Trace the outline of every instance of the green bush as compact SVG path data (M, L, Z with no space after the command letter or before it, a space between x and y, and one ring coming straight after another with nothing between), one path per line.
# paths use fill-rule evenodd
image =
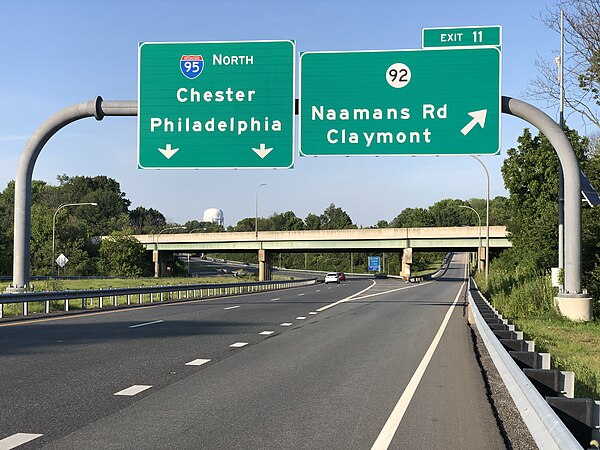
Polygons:
M517 267L512 271L501 269L490 267L489 276L487 286L483 274L476 275L476 281L483 293L504 316L510 318L523 318L535 316L556 315L554 304L554 298L557 294L557 289L551 286L551 279L549 274L521 270Z

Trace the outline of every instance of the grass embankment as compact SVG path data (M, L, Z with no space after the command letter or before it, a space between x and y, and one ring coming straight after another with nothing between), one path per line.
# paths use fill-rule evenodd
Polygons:
M476 282L486 297L502 315L523 332L527 340L534 340L537 352L550 352L554 368L575 372L575 396L600 399L600 322L596 320L588 323L575 323L561 317L554 309L554 297L557 292L551 285L550 276L541 274L511 273L490 269L488 286L486 288L484 276L476 275Z
M439 270L441 264L443 260L438 262L434 263L431 264L421 270L417 271L411 271L411 276L418 277L420 277L430 275L434 273L438 270Z
M241 283L257 281L257 277L253 275L247 275L242 277L226 276L218 276L170 278L121 278L99 279L77 279L73 280L61 279L55 279L33 282L35 291L92 290L133 287L147 287L161 285L220 284L229 283ZM103 306L122 305L126 305L128 300L126 296L113 297L108 294L102 298ZM22 314L22 303L5 304L3 312L5 317L17 316ZM154 294L151 301L150 294L130 296L129 301L134 304L160 301L160 294ZM44 302L30 302L27 309L30 314L43 312L45 308ZM65 311L65 301L50 301L50 311ZM100 297L85 300L87 309L98 308L100 304ZM83 309L83 300L71 300L69 304L69 310L78 310ZM203 290L203 296L220 294L225 291L216 291L208 288ZM167 293L162 295L162 300L179 299L177 292L171 295ZM3 293L10 282L0 283L0 289ZM275 279L286 279L288 278L276 275ZM185 298L185 289L181 295ZM196 295L201 294L196 289Z

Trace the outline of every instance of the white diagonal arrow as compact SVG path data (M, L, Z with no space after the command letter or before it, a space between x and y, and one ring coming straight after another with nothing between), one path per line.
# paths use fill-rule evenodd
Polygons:
M260 148L252 148L252 150L256 152L257 155L263 159L274 149L272 148L266 148L266 145L262 142L259 147Z
M470 112L467 114L473 118L465 127L461 129L461 134L466 135L474 128L477 123L484 129L487 112L487 109L482 110Z
M168 159L169 159L180 149L178 148L172 148L171 144L166 144L165 148L164 149L160 148L157 149Z

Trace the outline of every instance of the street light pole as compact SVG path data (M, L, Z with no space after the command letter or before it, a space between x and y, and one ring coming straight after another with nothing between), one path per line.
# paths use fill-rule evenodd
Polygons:
M481 243L482 237L481 232L481 228L482 224L481 223L481 218L478 212L473 208L469 206L463 205L459 205L460 208L464 208L472 210L477 216L478 217L479 227L479 236L478 249L477 262L478 262L477 266L479 271L480 271L480 261Z
M258 239L258 195L260 188L260 187L265 186L268 184L262 183L257 187L256 193L256 197L255 216L255 238Z
M476 156L472 155L470 156L478 161L484 169L486 175L487 183L486 213L486 240L485 271L486 287L488 283L489 273L489 250L490 246L489 227L489 213L490 191L490 178L489 173L487 168L481 159Z
M60 205L55 212L53 216L52 240L52 262L51 266L52 268L51 272L53 277L54 275L55 251L55 227L56 217L59 211L64 208L74 206L81 206L85 205L98 206L98 204L94 202L86 202L82 203L69 203Z
M156 237L155 242L155 250L154 250L157 254L156 253L155 266L155 270L154 277L157 278L159 277L159 272L158 267L159 269L158 248L158 241L160 234L161 234L166 231L174 230L179 229L187 229L187 227L183 226L177 226L173 227L168 227L161 230L159 232Z

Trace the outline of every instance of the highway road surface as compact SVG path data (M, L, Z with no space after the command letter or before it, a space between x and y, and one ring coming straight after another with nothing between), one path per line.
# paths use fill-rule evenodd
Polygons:
M358 280L217 299L176 303L0 324L0 448L107 449L434 449L505 448L487 397L467 324L464 290L466 256L456 253L447 273L438 281L408 284L393 280Z

